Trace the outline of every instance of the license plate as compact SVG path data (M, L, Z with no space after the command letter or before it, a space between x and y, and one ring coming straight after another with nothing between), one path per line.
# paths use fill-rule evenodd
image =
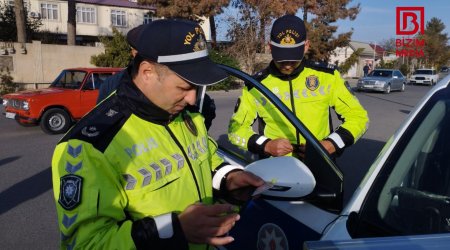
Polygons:
M15 113L7 112L5 114L6 119L7 118L14 119L16 115Z
M364 85L365 88L373 88L375 86L371 85Z

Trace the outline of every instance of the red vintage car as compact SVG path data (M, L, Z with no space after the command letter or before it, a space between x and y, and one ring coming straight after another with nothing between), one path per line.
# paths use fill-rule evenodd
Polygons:
M27 90L9 94L3 96L3 104L5 108L5 117L13 119L23 126L40 124L43 131L49 134L55 134L64 133L70 128L73 123L81 118L95 106L101 84L106 78L122 70L122 68L73 68L63 70L48 88L33 90Z

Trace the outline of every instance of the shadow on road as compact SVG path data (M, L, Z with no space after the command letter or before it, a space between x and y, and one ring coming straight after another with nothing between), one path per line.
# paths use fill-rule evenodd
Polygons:
M8 163L12 162L21 158L20 156L15 156L13 157L8 157L0 160L0 166L1 166Z
M32 199L44 193L52 188L51 173L51 168L48 168L12 186L4 191L0 193L0 214L2 214L30 199Z

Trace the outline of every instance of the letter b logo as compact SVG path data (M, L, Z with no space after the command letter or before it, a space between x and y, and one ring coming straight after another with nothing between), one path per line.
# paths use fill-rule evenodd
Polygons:
M424 7L396 7L396 35L414 35L419 31L422 35L424 32Z

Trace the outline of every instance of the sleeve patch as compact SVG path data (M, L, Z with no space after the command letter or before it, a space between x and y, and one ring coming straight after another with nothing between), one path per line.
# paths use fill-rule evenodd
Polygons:
M60 178L60 193L58 202L64 209L68 210L72 210L78 206L81 202L82 181L83 181L82 177L73 174L69 174L64 176Z

